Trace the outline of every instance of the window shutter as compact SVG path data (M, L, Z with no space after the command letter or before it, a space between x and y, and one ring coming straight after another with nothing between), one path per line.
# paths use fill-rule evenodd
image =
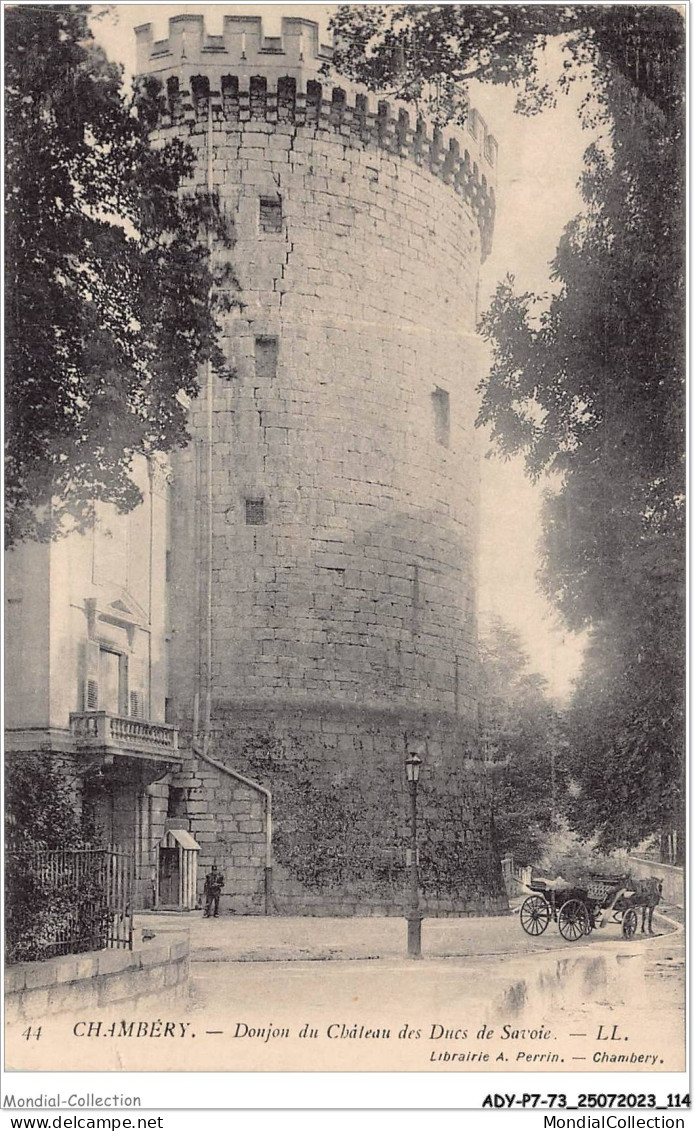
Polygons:
M98 680L89 678L84 682L83 711L94 711L98 710L99 703Z
M83 660L81 686L81 698L82 702L81 709L85 711L95 711L99 709L99 645L93 641L85 640L83 648Z
M129 696L129 659L127 655L121 653L120 662L120 698L119 711L121 715L127 715L130 701Z
M142 710L141 697L138 692L132 691L130 693L130 713L131 717L142 718Z

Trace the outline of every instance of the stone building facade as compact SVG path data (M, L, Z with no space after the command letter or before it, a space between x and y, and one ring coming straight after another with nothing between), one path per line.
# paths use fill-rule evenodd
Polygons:
M98 504L94 526L88 534L74 534L48 544L21 543L5 554L5 748L7 759L13 763L36 753L50 757L69 785L77 812L81 811L96 843L120 845L135 857L135 900L140 907L156 902L158 850L169 820L168 781L185 755L178 747L178 732L169 720L167 564L169 560L170 473L165 461L140 461L133 470L144 502L129 515L119 515L114 507Z
M189 829L201 845L203 867L215 858L227 875L226 906L238 910L265 907L272 869L272 907L292 910L401 911L407 829L403 761L413 743L424 752L423 800L429 857L421 848L425 898L440 911L481 910L495 905L503 890L477 752L476 635L477 454L473 428L480 353L475 334L477 271L492 237L496 144L474 110L463 135L445 138L396 108L322 77L319 69L329 58L313 22L285 17L280 39L265 38L259 18L225 17L223 36L208 36L201 15L171 19L168 39L154 42L150 25L138 28L138 71L161 80L160 137L182 136L197 153L191 187L217 194L233 240L227 255L237 278L236 306L224 319L224 345L233 377L205 376L203 394L191 408L192 444L173 466L171 683L176 723L193 738L200 774L179 786ZM269 791L256 794L257 814L229 829L219 790L226 769ZM272 843L272 855L261 852L261 834Z

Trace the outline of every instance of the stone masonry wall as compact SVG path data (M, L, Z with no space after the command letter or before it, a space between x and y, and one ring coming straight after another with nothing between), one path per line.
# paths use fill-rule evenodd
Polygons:
M476 654L475 585L477 471L473 391L477 375L477 345L474 333L476 270L480 252L476 220L463 200L424 168L382 152L350 145L326 132L252 122L214 135L214 176L237 235L233 257L240 279L243 310L227 320L227 349L238 376L215 384L212 417L214 651L212 681L216 701L318 700L442 708L476 726L475 658ZM194 448L178 466L177 523L194 530L205 488L205 460L196 472ZM174 538L173 600L190 601L198 557L193 539ZM258 201L269 193L282 196L283 227L280 233L258 234ZM173 668L179 673L183 715L190 718L193 687L187 631ZM258 341L277 339L277 367L269 373L255 361ZM198 437L205 435L207 406L203 397L192 409L192 431ZM447 397L445 441L437 429L437 404ZM248 522L247 502L261 502L264 514L258 524ZM204 144L204 136L193 132L188 140Z
M422 905L427 914L480 914L507 909L507 903L493 832L489 794L476 764L447 716L423 716L415 711L397 721L388 712L366 712L350 707L329 714L323 709L268 709L261 724L254 710L220 710L214 756L273 790L273 911L283 913L324 914L402 914L407 902L406 852L410 845L409 797L404 768L407 747L414 740L423 752L424 764L419 789L419 847Z
M238 305L224 320L224 342L233 378L212 378L190 412L192 443L176 464L173 507L171 679L178 721L185 727L203 715L208 692L218 758L274 789L277 907L319 911L359 905L388 911L402 898L405 735L427 745L429 857L428 898L443 909L481 907L503 891L483 787L471 771L477 740L476 572L478 464L474 428L479 361L475 327L478 266L491 237L494 201L489 179L496 149L472 113L466 138L447 140L389 108L316 81L317 55L292 34L284 44L254 39L234 21L225 21L224 37L206 37L201 22L182 18L159 45L141 28L141 69L157 73L163 82L160 137L183 136L199 158L191 185L218 193L235 246L216 255L234 265ZM222 806L213 817L201 832L222 836ZM208 666L205 638L208 605L211 609L212 655ZM282 51L294 62L283 75L277 71Z
M185 790L188 820L175 822L179 828L183 823L200 846L198 862L198 894L203 899L204 878L215 863L225 877L225 887L220 902L220 913L243 914L265 913L265 850L266 810L263 796L200 758L193 758L171 781L177 788Z
M188 992L189 968L189 941L185 937L144 947L136 951L110 949L9 966L5 971L4 986L5 1021L8 1025L45 1020L56 1015L92 1018L94 1010L101 1011L129 1009L138 1020L147 1008L160 1008L163 995L170 1002L178 1001L184 1006Z

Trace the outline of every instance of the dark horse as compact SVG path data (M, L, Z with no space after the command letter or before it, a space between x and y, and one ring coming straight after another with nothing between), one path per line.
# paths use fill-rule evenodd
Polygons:
M642 909L641 932L645 933L646 912L648 912L648 933L653 933L652 923L654 909L661 900L662 896L662 881L656 877L639 878L629 877L629 889L633 894L630 900L631 907Z

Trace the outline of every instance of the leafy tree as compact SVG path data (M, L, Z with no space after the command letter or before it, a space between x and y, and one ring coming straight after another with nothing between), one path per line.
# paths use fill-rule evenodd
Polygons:
M176 394L197 395L199 364L208 361L223 372L211 295L215 281L200 226L211 225L217 238L230 242L213 199L181 191L193 169L193 152L179 140L152 146L150 135L157 116L159 98L157 81L147 80L127 100L123 95L120 69L108 62L89 32L87 6L16 5L5 12L6 206L6 533L9 543L25 537L47 538L68 527L83 528L92 518L94 499L112 501L122 513L141 500L129 471L134 454L169 450L186 441L185 409Z
M334 24L343 41L334 60L338 68L376 88L385 82L401 97L432 107L440 119L466 116L466 81L472 78L517 86L519 110L538 111L579 74L591 76L591 93L580 108L584 119L600 117L607 143L588 148L582 186L585 210L565 230L551 269L558 291L547 309L544 297L517 293L512 278L501 283L481 325L494 353L491 373L483 384L479 423L490 427L496 449L503 457L522 452L532 478L552 472L555 485L544 508L542 584L571 628L590 628L592 636L569 724L577 795L570 811L576 828L585 838L598 833L598 847L632 846L654 832L680 831L679 850L683 854L684 654L684 371L684 31L681 13L669 5L426 7L395 6L340 10ZM553 85L538 83L537 53L550 36L562 36L564 70Z
M5 957L8 962L30 961L50 957L62 952L56 945L59 939L70 939L70 952L85 951L97 946L107 919L98 861L84 855L80 871L66 867L47 866L42 851L80 849L91 839L92 830L84 823L76 806L74 792L52 755L28 753L9 757L6 762L5 785L5 927Z
M548 494L544 512L542 585L572 629L591 628L591 638L570 718L574 778L581 790L569 810L575 829L587 838L598 833L598 848L632 847L651 834L683 831L684 688L684 242L680 130L655 105L616 76L608 85L612 125L610 154L591 146L582 183L585 211L566 228L551 270L559 291L544 311L533 295L517 295L510 280L500 286L481 326L494 347L494 363L484 387L480 419L489 425L502 453L524 452L529 473L555 472L559 485Z
M552 840L539 864L539 868L542 875L553 878L560 877L572 884L583 887L591 876L613 877L628 874L629 864L625 853L618 853L614 855L604 855L588 843L576 838L572 833L559 832Z
M589 67L602 74L620 75L666 114L682 113L685 51L682 15L669 6L655 4L642 7L624 4L599 7L592 5L341 5L330 23L337 41L331 67L375 91L386 92L422 107L441 121L466 118L468 85L473 80L513 86L518 92L518 110L532 113L553 102L557 94ZM565 50L562 71L554 84L539 81L539 52L552 37L561 37Z
M529 662L519 634L497 617L491 617L483 624L480 634L480 728L483 753L493 776L494 823L500 850L512 853L521 864L533 864L540 858L556 819L565 784L562 766L562 740L559 716L547 694L546 680L529 670Z
M7 758L5 778L5 811L6 845L9 852L18 852L36 848L51 849L80 847L84 842L84 830L71 788L52 756L32 753Z
M578 789L568 802L569 823L587 841L598 832L597 849L605 851L634 846L655 833L664 838L663 857L683 858L684 765L683 761L684 715L683 661L671 619L658 625L656 609L646 613L648 619L640 626L621 613L596 626L568 719L571 748L570 768ZM679 851L672 853L672 833L677 834ZM631 642L625 630L632 629Z

